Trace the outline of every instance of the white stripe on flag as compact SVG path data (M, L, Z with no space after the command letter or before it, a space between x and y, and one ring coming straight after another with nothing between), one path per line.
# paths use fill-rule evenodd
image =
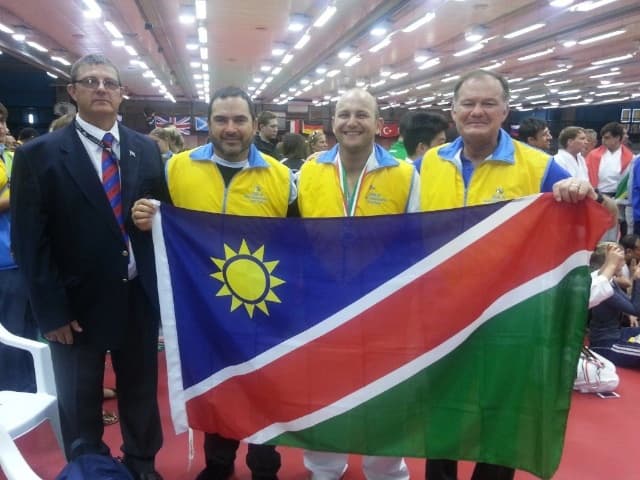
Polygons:
M245 442L261 444L268 441L287 431L298 431L306 429L328 420L360 405L403 382L431 365L460 346L471 334L492 318L531 297L556 286L566 275L574 269L586 265L591 252L585 250L574 253L556 268L530 280L506 293L495 301L475 320L462 330L441 344L417 358L392 372L340 399L314 412L288 422L275 423L244 439Z
M188 423L186 411L186 402L184 395L181 363L178 342L173 296L173 290L163 233L161 213L159 207L153 219L152 233L157 276L157 286L162 324L163 334L165 341L165 355L167 366L169 397L170 406L174 428L177 434L184 432L188 429Z
M211 376L185 390L185 401L189 400L205 393L225 381L235 376L244 375L259 369L339 327L409 284L454 256L459 252L509 220L539 199L541 195L537 194L510 202L480 222L410 267L351 304L310 328L245 362L222 369Z

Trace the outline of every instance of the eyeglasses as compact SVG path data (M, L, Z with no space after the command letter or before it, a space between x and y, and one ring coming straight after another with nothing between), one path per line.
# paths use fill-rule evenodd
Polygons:
M76 80L71 83L79 84L88 89L93 90L97 90L101 83L106 90L113 91L118 90L121 86L119 82L115 80L107 78L105 79L99 79L95 77L88 77Z

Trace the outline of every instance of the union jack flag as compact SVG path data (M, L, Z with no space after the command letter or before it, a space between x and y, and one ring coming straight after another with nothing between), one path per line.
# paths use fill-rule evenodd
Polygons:
M163 128L171 125L175 126L182 135L191 135L191 119L189 116L179 117L172 116L168 117L163 117L156 114L155 121L156 127L161 127Z

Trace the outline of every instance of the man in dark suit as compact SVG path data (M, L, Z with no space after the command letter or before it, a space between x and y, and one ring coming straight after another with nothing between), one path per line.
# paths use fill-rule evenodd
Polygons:
M158 147L152 140L119 124L116 119L122 93L118 69L105 56L92 54L79 59L71 68L71 82L66 89L79 108L75 121L67 127L33 140L21 148L15 158L12 181L12 245L17 262L25 275L35 316L41 331L50 342L54 366L66 456L68 461L85 452L109 454L109 448L102 442L103 426L101 412L105 354L110 351L116 378L125 464L137 479L161 479L154 466L154 459L163 442L157 400L157 338L158 318L154 263L151 235L134 227L129 214L132 203L143 196L168 201L169 197L162 173L163 167Z

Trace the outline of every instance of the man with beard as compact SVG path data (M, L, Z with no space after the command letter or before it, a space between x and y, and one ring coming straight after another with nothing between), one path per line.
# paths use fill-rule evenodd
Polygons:
M296 190L292 172L274 158L260 152L252 142L256 126L254 105L245 91L234 87L227 87L214 92L209 107L209 129L211 143L175 155L169 159L166 165L166 178L174 206L207 212L239 215L273 217L285 217L289 213L289 204L295 208ZM239 444L238 440L225 438L215 433L206 433L204 443L206 468L197 476L197 480L225 480L233 475L236 452ZM251 471L253 480L275 480L281 464L280 457L274 446L250 444L246 461ZM156 208L152 200L140 199L133 207L134 223L143 231L150 229Z

